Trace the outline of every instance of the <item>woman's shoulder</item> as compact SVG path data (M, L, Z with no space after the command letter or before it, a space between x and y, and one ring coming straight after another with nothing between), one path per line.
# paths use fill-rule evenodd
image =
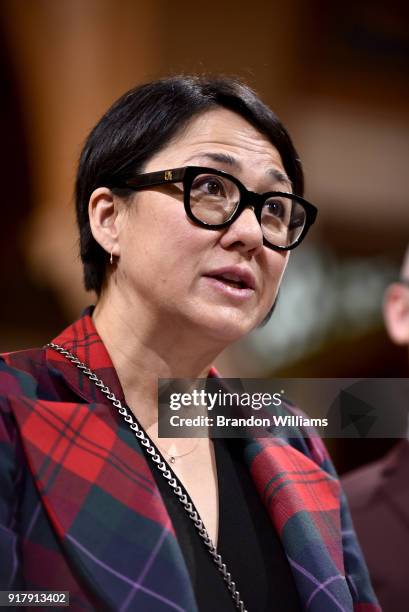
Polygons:
M38 381L44 372L46 367L45 358L45 352L43 348L35 348L0 354L0 396L8 395L23 394L29 396L35 396L38 385Z
M13 485L17 480L17 473L24 463L24 455L18 433L19 429L14 410L16 403L28 405L37 399L38 380L40 376L40 372L44 367L44 351L40 349L30 349L0 354L0 456L2 468L0 478L2 485L2 495L12 497Z

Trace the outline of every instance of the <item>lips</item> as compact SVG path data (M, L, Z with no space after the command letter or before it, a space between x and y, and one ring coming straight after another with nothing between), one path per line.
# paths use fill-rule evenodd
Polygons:
M255 290L256 286L256 283L254 275L249 269L236 266L230 266L214 270L204 275L206 277L215 279L226 284L227 285L237 289L248 290Z

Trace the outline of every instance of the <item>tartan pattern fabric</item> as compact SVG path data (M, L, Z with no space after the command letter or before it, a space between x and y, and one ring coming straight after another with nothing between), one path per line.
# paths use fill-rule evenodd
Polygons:
M61 355L51 349L35 349L2 355L0 366L0 589L70 590L70 608L74 610L113 610L143 612L198 611L187 568L168 514L142 450L133 434L97 387ZM294 437L246 440L243 445L244 458L255 484L281 540L292 570L304 609L313 612L351 611L358 612L379 611L336 474L324 446L318 438L305 438L295 429ZM124 400L123 392L109 356L88 312L53 340L75 354L97 374L119 399Z

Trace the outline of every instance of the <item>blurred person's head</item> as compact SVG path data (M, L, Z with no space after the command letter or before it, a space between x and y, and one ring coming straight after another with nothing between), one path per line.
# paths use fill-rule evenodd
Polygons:
M409 248L408 246L401 268L399 281L392 283L385 292L383 309L385 322L391 340L398 345L407 345L409 348Z

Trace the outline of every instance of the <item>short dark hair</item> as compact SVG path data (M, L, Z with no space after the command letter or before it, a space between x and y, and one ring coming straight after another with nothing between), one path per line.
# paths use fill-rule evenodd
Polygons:
M103 116L88 136L80 158L76 181L76 212L80 235L80 253L84 268L84 280L86 289L95 291L99 296L103 284L108 256L92 235L88 215L89 198L96 188L104 186L113 189L141 171L150 158L158 152L196 115L217 107L226 108L240 115L267 137L279 152L285 169L293 185L294 194L303 195L303 174L301 164L293 144L286 130L276 115L263 103L252 89L238 80L230 77L187 76L183 75L161 79L136 87L123 95Z

